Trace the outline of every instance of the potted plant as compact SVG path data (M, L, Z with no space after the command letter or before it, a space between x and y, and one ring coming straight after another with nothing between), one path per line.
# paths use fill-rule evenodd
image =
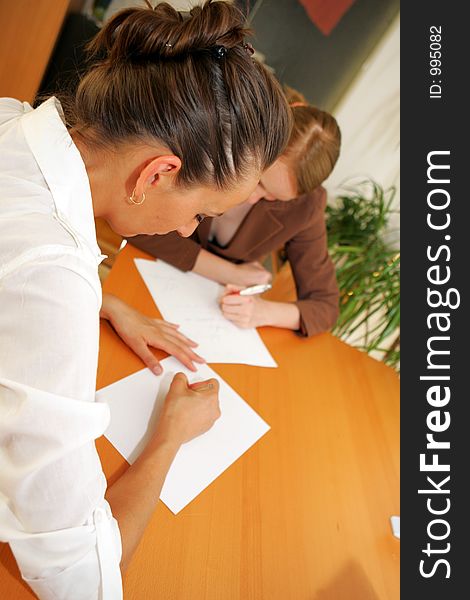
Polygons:
M327 222L329 253L335 265L340 293L340 316L333 332L350 343L381 358L386 363L398 370L400 358L400 252L387 241L389 217L393 213L392 204L395 193L395 188L384 191L382 187L373 181L367 180L354 187L345 187L344 192L336 198L333 204L327 207Z

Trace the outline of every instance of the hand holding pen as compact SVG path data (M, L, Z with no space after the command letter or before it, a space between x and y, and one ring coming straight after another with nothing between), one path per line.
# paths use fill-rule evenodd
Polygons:
M221 309L225 317L236 325L242 328L249 328L261 326L266 324L267 301L264 300L259 296L271 288L271 284L260 284L244 288L239 286L228 284L225 288L224 293L220 301Z

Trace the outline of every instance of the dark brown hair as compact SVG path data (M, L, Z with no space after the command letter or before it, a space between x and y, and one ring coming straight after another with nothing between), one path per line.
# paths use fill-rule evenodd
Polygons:
M183 15L164 2L153 8L128 8L116 14L89 44L88 51L94 63L82 78L72 102L64 105L66 121L92 142L115 148L123 141L160 141L183 161L177 182L182 186L205 185L225 189L236 186L238 180L254 170L262 171L274 162L286 145L291 129L291 115L284 94L273 76L251 56L250 48L243 42L248 31L244 26L244 16L237 8L227 2L210 0Z
M339 157L341 141L341 134L338 124L332 115L309 104L303 95L286 85L284 89L293 114L293 129L284 155L292 165L296 176L296 181L299 195L313 191L318 186L330 175Z

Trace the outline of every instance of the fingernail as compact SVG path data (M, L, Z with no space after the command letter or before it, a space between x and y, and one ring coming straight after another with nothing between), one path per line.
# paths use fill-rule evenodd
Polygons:
M153 368L152 371L155 375L159 375L161 374L163 370L160 366L157 366Z

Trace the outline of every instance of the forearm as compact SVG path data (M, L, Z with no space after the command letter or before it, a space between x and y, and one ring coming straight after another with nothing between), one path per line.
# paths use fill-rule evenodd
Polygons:
M300 311L297 305L293 303L283 302L278 302L263 300L264 311L263 325L272 326L294 330L298 330L300 327Z
M222 284L233 283L237 278L236 265L229 261L209 252L205 249L201 249L198 255L194 266L192 270L195 273Z
M164 481L173 460L178 450L179 446L167 442L161 443L151 441L136 461L107 491L106 497L111 506L113 515L118 520L122 542L122 549L121 572L126 570L157 505Z

